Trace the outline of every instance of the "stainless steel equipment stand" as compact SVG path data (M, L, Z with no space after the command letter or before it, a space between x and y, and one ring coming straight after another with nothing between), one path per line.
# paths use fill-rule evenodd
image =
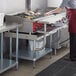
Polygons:
M31 35L28 35L28 36L25 34L19 34L19 39L26 39L34 41L33 42L33 50L28 49L20 50L19 49L18 58L22 59L29 60L33 61L33 68L35 68L36 67L35 62L39 59L47 54L52 52L52 49L51 48L47 48L41 49L36 51L36 41L40 40L40 39L44 38L45 41L44 35L36 38L37 39L33 38L35 39L32 39ZM15 57L16 57L16 52L13 52L12 56ZM20 37L20 35L21 35L21 36ZM22 37L24 38L21 38Z
M64 29L68 27L68 21L67 22L66 13L63 12L63 13L60 14L57 14L57 15L51 15L43 18L45 18L37 19L39 23L40 22L40 23L45 23L46 22L47 24L51 24L52 23L52 24L56 24L56 23L61 21L64 25L61 26L57 29L58 30L58 36L60 34L61 31L61 29ZM60 42L61 39L60 40L58 40L58 42L57 42L58 44L57 44L58 47L57 48L54 48L54 53L56 55L57 49L61 48L64 45ZM66 46L68 43L69 42L69 37L67 35L68 38L66 42ZM61 37L61 34L60 37ZM54 45L54 46L56 46ZM69 33L68 33L69 34ZM52 38L52 37L51 37ZM52 39L53 40L53 39ZM55 42L54 42L55 43ZM65 44L65 43L64 43Z
M43 33L43 35L40 36L40 37L38 37L36 35L33 35L30 33L29 34L19 33L19 39L27 39L33 41L33 44L32 45L33 45L33 50L30 49L22 49L22 50L19 50L19 53L18 53L18 58L20 58L20 59L30 60L33 61L33 68L35 68L37 66L35 64L36 61L47 54L52 52L52 48L51 47L50 48L46 48L46 47L43 50L41 49L41 50L36 51L36 41L37 41L43 38L44 39L44 47L46 43L46 38L47 36L50 36L50 38L51 40L50 41L52 41L52 35L57 32L59 29L63 27L57 27L57 28L51 31L48 32L46 32L46 26L47 26L47 23L46 22L44 22L44 31L38 31L39 33ZM13 38L16 38L16 36L15 33L6 33L6 36L10 36L11 35ZM16 57L16 52L13 52L12 55L13 57ZM51 42L50 42L51 43ZM51 44L50 44L51 45Z
M6 27L3 26L2 30L0 27L1 39L1 51L0 64L0 74L6 71L11 68L16 66L17 70L18 68L18 26L4 26ZM3 37L5 32L8 31L9 33L10 30L14 30L12 29L16 29L16 60L12 60L12 37L10 35L10 56L9 54L10 58L11 59L5 59L3 56Z
M30 41L30 40L33 41L33 44L32 45L33 45L33 49L31 50L31 49L21 49L21 50L20 49L18 54L18 58L20 58L20 59L30 60L33 61L33 68L35 68L35 62L36 62L36 60L40 59L42 57L47 54L52 52L52 48L50 47L50 48L47 48L45 47L43 50L41 49L41 50L36 51L36 45L35 44L36 44L36 41L37 41L43 38L44 39L44 46L46 44L46 38L47 36L50 36L51 38L52 39L52 34L56 33L59 29L63 27L59 27L55 29L48 32L46 31L46 26L47 26L47 24L52 24L52 23L56 23L56 21L58 21L62 19L62 17L65 17L61 15L55 16L53 15L48 17L44 17L44 18L37 19L36 22L43 23L44 24L44 31L37 31L38 33L43 33L43 35L39 37L35 35L33 35L29 32L29 34L25 34L25 33L19 33L19 39L28 39ZM15 33L9 33L9 34L7 34L8 36L10 35L13 36L14 38L17 37L15 36ZM13 57L16 57L16 52L14 52L12 54ZM31 27L28 25L29 26L28 28ZM51 21L50 21L51 18ZM27 27L26 30L27 30ZM61 16L61 17L60 17ZM29 22L29 21L28 22ZM33 22L33 21L32 21ZM35 22L35 21L34 21ZM31 24L32 25L32 24ZM26 25L25 26L26 26ZM51 41L52 41L52 40ZM55 51L56 52L56 51Z
M52 34L56 32L57 31L54 31L46 32L46 22L44 25L44 31L39 32L44 34L40 36L34 35L33 36L30 32L29 34L19 33L19 37L18 35L19 39L27 39L33 41L33 45L32 43L33 47L32 51L31 49L25 49L19 50L18 57L18 58L22 59L29 60L33 61L33 68L35 68L36 67L35 62L39 59L47 54L52 52L52 48L51 47L47 48L45 47L46 43L46 37L48 36L52 37L49 35ZM40 49L41 48L36 48L36 41L42 40L40 39L44 39L43 42L44 43L42 48ZM15 33L6 33L6 35L7 37L12 36L14 39L16 37ZM14 57L16 57L16 52L13 52L12 55Z

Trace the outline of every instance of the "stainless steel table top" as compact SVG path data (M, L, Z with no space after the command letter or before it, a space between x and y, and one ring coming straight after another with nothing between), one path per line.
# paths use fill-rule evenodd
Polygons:
M18 24L6 25L5 22L3 26L0 26L0 33L12 30L18 28L16 27L21 27L23 25Z
M40 18L34 19L34 21L37 21L41 23L47 23L45 24L49 23L47 24L55 23L60 20L62 20L65 16L66 18L66 13L64 12L62 13L61 13L54 15L45 16Z

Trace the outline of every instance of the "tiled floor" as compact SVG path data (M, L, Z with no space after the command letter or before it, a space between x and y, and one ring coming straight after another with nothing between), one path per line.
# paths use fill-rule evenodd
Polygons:
M34 69L33 70L32 61L20 60L19 63L19 69L17 70L14 68L11 69L7 71L0 75L1 76L34 76L39 72L51 64L57 60L62 57L69 52L69 49L64 47L64 48L57 50L57 54L56 55L52 55L52 57L51 59L49 55L47 55L40 59L36 62L36 68Z

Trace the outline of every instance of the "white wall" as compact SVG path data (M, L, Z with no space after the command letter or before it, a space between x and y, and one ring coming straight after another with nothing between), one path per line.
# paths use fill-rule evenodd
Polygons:
M0 0L0 12L3 12L7 14L15 14L20 12L24 12L26 9L26 4L25 6L26 2L25 4L26 0ZM47 0L31 0L31 9L34 10L37 8L43 8L47 6Z
M48 0L48 7L56 7L60 6L60 5L62 2L62 0Z
M6 5L5 1L4 0L0 0L0 12L4 12Z
M0 0L0 12L5 12L7 14L18 12L25 11L25 0Z
M25 11L25 2L26 0L0 0L0 12L5 12L6 14L9 14L10 13L22 12ZM62 0L48 0L48 5L49 7L56 7L59 6L62 1ZM41 3L43 3L42 6L43 7L43 5L45 5L46 2L46 0L41 0L41 3L39 3L41 5ZM32 5L35 8L38 7L37 5L35 6L33 5L34 3L36 4L37 2L40 2L38 1L36 2L35 0L34 1L32 0L33 4ZM44 2L43 2L44 1ZM36 3L35 3L36 2Z

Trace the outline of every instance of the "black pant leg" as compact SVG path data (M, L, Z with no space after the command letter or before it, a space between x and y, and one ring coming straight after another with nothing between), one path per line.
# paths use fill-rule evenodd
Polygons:
M70 33L70 58L72 59L76 59L76 33Z

